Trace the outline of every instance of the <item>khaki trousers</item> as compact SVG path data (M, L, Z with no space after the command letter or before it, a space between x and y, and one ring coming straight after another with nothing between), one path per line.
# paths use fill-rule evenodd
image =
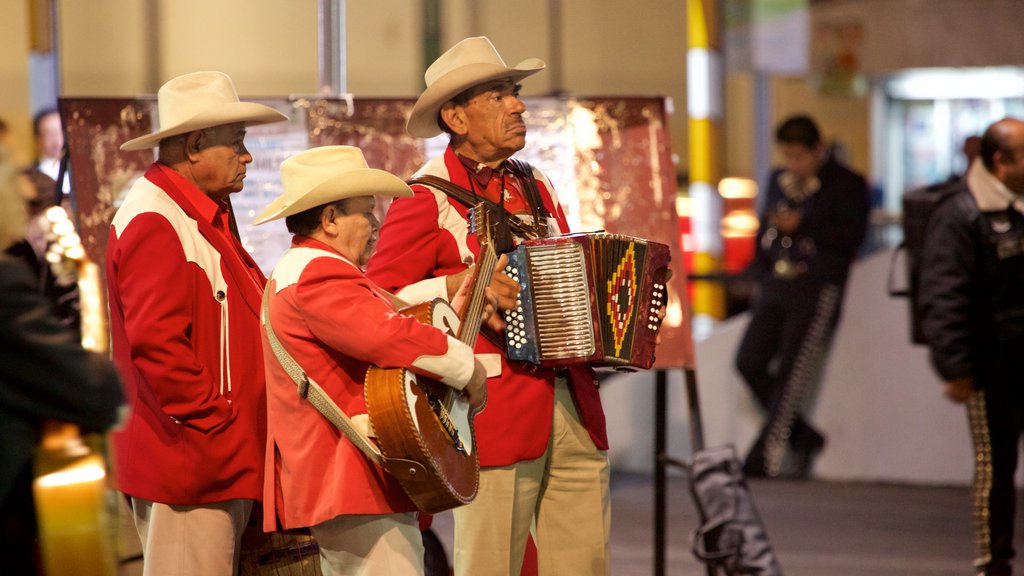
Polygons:
M610 499L609 494L609 467L606 453L597 449L582 424L565 380L558 377L555 386L555 402L552 433L546 452L540 458L508 466L481 468L479 493L472 504L454 509L455 531L454 567L456 576L511 576L520 574L528 534L532 534L538 550L539 576L587 575L596 576L609 574Z
M143 549L143 576L235 576L239 561L241 536L247 524L253 504L253 500L237 499L198 506L174 506L131 497L132 507L136 527Z
M321 568L324 576L412 576L424 574L424 549L417 519L415 513L398 513L387 515L343 515L311 527L311 531L320 548Z

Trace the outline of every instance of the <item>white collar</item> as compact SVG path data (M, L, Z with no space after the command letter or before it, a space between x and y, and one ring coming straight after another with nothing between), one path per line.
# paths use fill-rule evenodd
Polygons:
M1024 206L1024 200L1012 192L987 169L979 157L969 167L966 177L968 187L980 210L984 212L1006 210L1013 204L1020 212Z

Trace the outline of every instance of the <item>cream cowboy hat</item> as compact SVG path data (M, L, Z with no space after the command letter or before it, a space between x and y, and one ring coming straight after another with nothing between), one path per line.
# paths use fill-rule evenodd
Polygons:
M272 201L253 223L257 225L296 214L312 208L347 198L374 195L398 197L414 195L411 188L401 179L385 171L369 168L360 149L352 146L325 146L309 149L287 158L281 165L282 195Z
M267 106L249 102L240 102L231 78L220 72L205 71L182 75L165 83L158 91L158 110L161 130L123 143L120 148L125 151L142 150L154 147L164 138L216 126L241 122L250 125L264 124L288 120L287 116Z
M407 131L411 136L427 138L443 133L436 119L442 106L464 90L488 81L504 78L512 78L515 82L545 68L545 62L536 58L529 58L512 67L506 65L488 38L482 36L464 39L440 56L424 73L426 88L415 104L407 124Z

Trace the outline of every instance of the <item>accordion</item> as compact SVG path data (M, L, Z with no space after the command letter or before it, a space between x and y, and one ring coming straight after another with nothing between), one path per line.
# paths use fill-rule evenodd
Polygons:
M666 279L671 254L667 245L628 236L604 233L585 233L526 241L510 252L506 274L519 283L521 290L515 309L505 311L507 358L545 366L583 365L650 368L654 362L656 337L660 327L658 312L667 300Z

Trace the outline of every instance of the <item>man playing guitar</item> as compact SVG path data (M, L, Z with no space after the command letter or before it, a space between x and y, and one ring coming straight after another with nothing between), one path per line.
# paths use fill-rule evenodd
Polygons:
M344 433L296 391L296 382L276 346L280 345L301 369L305 386L316 384L359 432L357 438L369 435L364 384L368 367L402 368L461 391L471 405L481 407L486 397L485 371L469 346L431 326L397 312L396 299L367 278L362 270L374 248L380 224L374 213L375 196L412 196L410 188L396 176L368 167L359 148L329 145L296 154L281 164L283 192L256 220L257 225L283 217L294 239L270 278L264 310L264 343L268 398L268 434L264 497L264 530L309 528L319 544L322 570L327 575L356 574L391 575L423 574L423 546L413 503L396 478L374 462L346 429Z

